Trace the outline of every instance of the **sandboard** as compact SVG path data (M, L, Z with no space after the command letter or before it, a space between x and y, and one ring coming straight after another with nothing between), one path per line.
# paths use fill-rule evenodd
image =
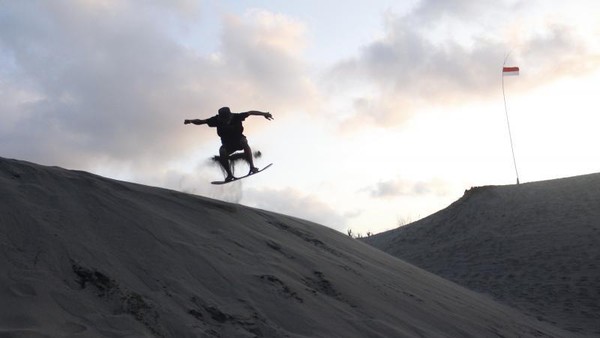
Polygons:
M256 172L247 174L247 175L239 177L235 177L233 180L227 181L212 181L211 184L217 185L221 185L226 184L237 181L250 176L257 174L270 167L274 163L271 163L269 164Z

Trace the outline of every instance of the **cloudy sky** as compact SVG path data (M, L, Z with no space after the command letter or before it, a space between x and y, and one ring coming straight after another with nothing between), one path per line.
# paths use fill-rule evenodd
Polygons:
M600 6L596 0L479 1L453 0L394 1L390 0L301 1L133 0L0 0L0 156L89 171L109 177L169 188L302 217L342 231L350 229L355 233L379 232L422 218L449 205L472 186L516 183L517 171L521 182L558 178L600 171L598 116L600 109ZM245 121L246 134L253 149L263 151L258 166L274 162L273 167L258 176L220 187L208 183L223 176L207 159L217 152L220 142L213 128L183 124L184 118L210 118L223 105L237 112L256 110L272 112L274 121L252 116ZM504 77L506 100L517 167L513 162L502 90L502 64L521 67L519 77Z

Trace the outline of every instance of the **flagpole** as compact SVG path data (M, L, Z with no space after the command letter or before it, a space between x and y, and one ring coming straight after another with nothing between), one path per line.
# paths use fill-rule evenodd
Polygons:
M510 54L509 52L504 59L502 75L502 90L504 102L505 112L508 130L511 149L513 160L516 175L517 185L519 184L519 177L516 160L513 143L512 136L509 119L507 108L506 95L505 96L504 81L504 67L508 58Z

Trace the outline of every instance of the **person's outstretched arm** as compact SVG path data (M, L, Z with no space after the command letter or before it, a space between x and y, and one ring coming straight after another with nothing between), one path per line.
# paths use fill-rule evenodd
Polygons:
M203 119L186 119L185 121L184 119L184 124L186 124L186 125L191 123L192 124L198 125L207 124L207 119L201 120Z
M272 114L268 112L265 112L257 111L254 110L252 111L245 112L249 114L249 115L262 116L269 120L273 120L273 118Z

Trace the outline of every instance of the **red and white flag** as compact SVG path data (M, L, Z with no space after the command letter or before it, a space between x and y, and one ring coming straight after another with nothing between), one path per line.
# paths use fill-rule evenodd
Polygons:
M503 67L503 76L518 76L519 74L519 67Z

